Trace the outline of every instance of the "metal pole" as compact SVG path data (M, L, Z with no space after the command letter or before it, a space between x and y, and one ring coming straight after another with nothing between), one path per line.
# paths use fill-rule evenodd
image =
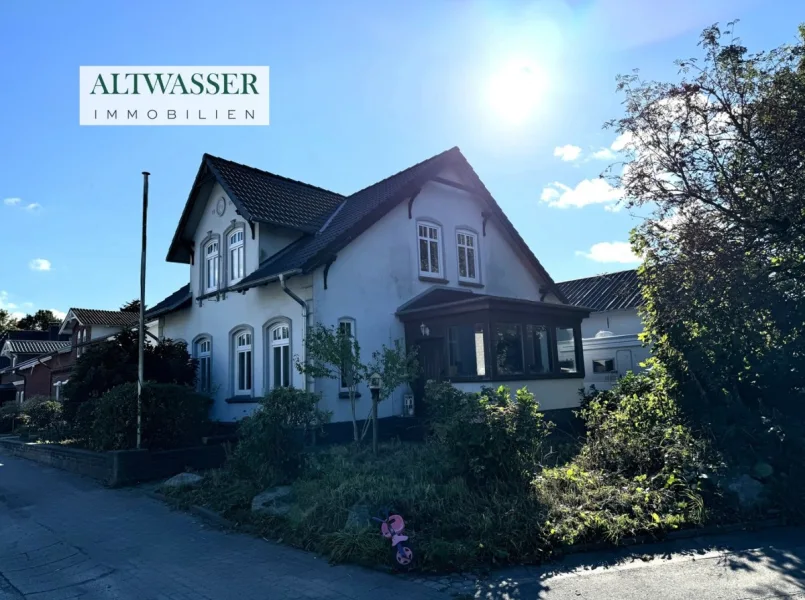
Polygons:
M142 427L142 392L144 381L144 346L145 324L145 284L146 266L147 218L148 196L148 178L151 173L143 172L143 203L142 226L141 262L140 279L140 303L139 307L138 346L138 386L137 409L137 437L136 441L137 449L141 449Z

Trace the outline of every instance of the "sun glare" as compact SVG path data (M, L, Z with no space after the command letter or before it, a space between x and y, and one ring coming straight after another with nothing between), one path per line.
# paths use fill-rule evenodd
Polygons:
M513 124L521 124L530 118L538 107L546 89L546 75L540 68L532 64L524 63L513 63L502 69L489 81L487 93L490 106L497 116Z

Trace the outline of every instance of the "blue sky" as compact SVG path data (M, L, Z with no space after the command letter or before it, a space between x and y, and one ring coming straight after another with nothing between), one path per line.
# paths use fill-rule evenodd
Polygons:
M594 181L608 162L593 155L613 145L614 133L602 130L602 122L622 114L614 77L638 67L646 78L667 79L675 75L674 59L695 55L698 32L708 24L740 18L738 33L749 48L764 49L795 40L797 23L805 21L805 5L794 1L726 0L602 0L492 1L456 0L255 2L242 0L115 3L104 1L4 0L0 5L0 50L5 70L0 96L0 244L0 306L19 313L46 307L65 311L72 306L112 309L139 295L139 229L142 170L151 171L147 303L152 305L187 281L188 267L165 263L165 254L204 151L347 194L457 144L556 281L633 267L623 246L636 217L612 209L613 191ZM267 127L81 127L78 123L78 79L80 65L268 65L271 70L271 125ZM514 121L490 99L491 89L512 64L527 64L539 77L539 89L522 120Z

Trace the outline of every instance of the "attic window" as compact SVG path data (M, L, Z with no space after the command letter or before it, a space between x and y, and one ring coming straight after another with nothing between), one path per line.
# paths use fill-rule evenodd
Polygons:
M213 241L206 245L204 252L205 258L204 264L205 272L205 292L217 291L218 287L219 265L219 246L218 241Z

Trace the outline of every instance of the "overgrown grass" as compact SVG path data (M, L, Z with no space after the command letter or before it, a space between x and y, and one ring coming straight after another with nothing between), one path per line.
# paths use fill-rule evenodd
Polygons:
M403 515L418 569L439 571L462 570L505 564L538 562L569 545L590 542L618 542L631 536L657 534L703 524L720 509L718 495L702 483L704 472L712 469L708 448L682 421L661 381L644 378L627 379L615 393L586 399L582 414L590 431L581 444L551 449L542 427L525 397L514 405L503 391L490 391L479 400L439 389L446 406L457 405L472 426L465 443L455 445L453 431L444 434L444 422L425 443L385 443L374 456L368 449L339 446L305 454L300 475L292 482L292 509L284 516L252 515L250 502L262 487L237 475L243 472L231 467L208 473L200 487L165 491L182 505L199 504L219 512L259 535L327 555L332 561L376 565L393 565L391 544L380 536L378 527L367 520L363 526L347 526L350 510L361 506L374 516L387 509ZM501 448L518 453L516 469L496 467L509 456ZM513 447L503 431L516 438L526 435L537 436Z

